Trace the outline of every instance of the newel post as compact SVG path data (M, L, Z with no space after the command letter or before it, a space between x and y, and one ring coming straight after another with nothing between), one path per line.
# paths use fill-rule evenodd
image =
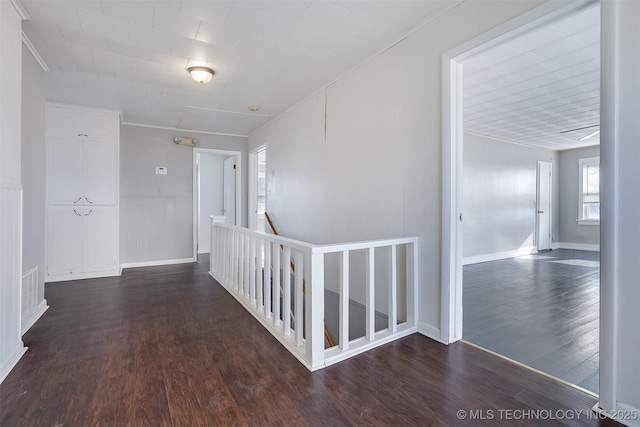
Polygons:
M218 236L218 242L216 240L216 229L215 224L219 223L223 224L227 221L225 216L210 216L211 221L210 234L210 267L209 272L212 276L216 272L220 270L220 266L218 261L216 259L220 260L221 254L217 253L223 250L222 245L216 243L221 243L220 240L220 236Z
M324 254L311 251L311 283L307 288L305 293L306 337L306 344L307 358L311 366L311 370L315 370L324 366Z

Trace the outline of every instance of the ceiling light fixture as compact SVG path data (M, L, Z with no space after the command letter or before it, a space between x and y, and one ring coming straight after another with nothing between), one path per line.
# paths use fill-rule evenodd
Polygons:
M213 70L207 67L201 66L193 66L186 69L191 74L191 76L196 82L203 83L207 83L211 81L214 74Z
M258 106L249 106L248 109L250 112L258 112L260 111L260 107Z

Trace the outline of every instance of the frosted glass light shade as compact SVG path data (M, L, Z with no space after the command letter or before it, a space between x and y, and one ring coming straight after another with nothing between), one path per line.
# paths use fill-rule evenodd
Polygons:
M200 66L196 66L192 67L189 67L187 70L191 75L194 80L200 83L207 83L211 81L214 74L213 70L209 68Z

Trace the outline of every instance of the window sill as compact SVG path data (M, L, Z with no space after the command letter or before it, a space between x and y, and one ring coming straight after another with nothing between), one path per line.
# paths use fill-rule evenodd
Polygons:
M578 225L595 226L599 226L600 224L600 220L586 219L577 219Z

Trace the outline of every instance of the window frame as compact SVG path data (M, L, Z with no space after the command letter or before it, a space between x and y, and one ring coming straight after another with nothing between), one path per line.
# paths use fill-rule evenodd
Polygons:
M578 217L577 221L579 225L590 225L588 226L600 225L600 219L588 219L584 218L584 193L583 189L584 177L584 173L585 165L597 164L599 168L600 162L600 156L596 157L582 158L578 160ZM598 198L598 203L600 203L599 196Z

